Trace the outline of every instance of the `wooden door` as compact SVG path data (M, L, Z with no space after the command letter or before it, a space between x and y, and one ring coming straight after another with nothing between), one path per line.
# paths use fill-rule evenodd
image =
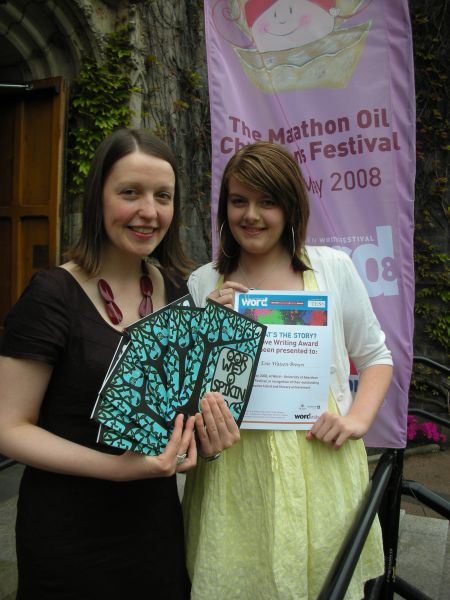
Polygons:
M64 125L65 93L63 80L59 78L34 81L32 91L18 93L5 91L0 94L0 328L3 324L4 316L20 295L33 273L40 269L58 264L60 231L59 217L62 182L62 156Z

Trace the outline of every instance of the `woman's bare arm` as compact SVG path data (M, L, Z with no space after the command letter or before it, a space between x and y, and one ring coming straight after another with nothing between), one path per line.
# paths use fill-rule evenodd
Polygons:
M155 457L129 452L119 455L112 455L91 449L65 439L45 430L37 425L41 405L52 374L52 366L42 362L0 356L0 452L5 455L22 463L52 472L120 481L167 476L187 470L195 466L197 456L193 430L195 418L191 416L183 430L183 415L177 417L171 438L163 454ZM176 455L185 453L189 456L181 465L177 465Z

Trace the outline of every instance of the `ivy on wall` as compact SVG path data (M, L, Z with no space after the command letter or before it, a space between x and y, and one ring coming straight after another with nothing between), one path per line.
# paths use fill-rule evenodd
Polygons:
M211 161L210 119L207 81L203 3L198 1L180 2L164 0L136 3L136 9L145 28L146 59L145 90L142 109L142 125L164 139L175 151L179 167L179 177L182 201L181 206L182 227L180 233L188 255L199 265L211 259L210 173Z
M416 353L419 348L429 354L444 352L448 354L450 347L450 313L449 309L450 293L450 258L448 252L450 210L448 176L450 152L448 99L448 58L450 49L447 2L414 1L410 2L413 32L416 88L417 138L416 215L415 242L416 291Z
M447 365L450 347L450 287L449 226L450 209L449 176L450 153L448 96L449 92L448 59L450 48L448 2L437 2L433 0L409 0L413 34L416 89L417 137L417 157L414 252L416 275L416 292L414 354L432 358ZM427 408L432 410L439 397L445 400L447 392L442 386L442 379L431 368L415 363L411 388L411 398L420 401L426 398Z
M98 60L94 57L84 57L79 75L72 86L69 109L68 154L68 169L69 195L78 199L82 193L84 181L89 169L91 160L99 143L116 128L129 125L131 117L130 100L131 95L136 89L132 87L129 75L132 52L128 27L123 27L105 36L105 45L102 60Z

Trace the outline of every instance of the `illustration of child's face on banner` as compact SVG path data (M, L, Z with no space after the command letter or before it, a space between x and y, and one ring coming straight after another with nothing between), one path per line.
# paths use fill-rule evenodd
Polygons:
M324 37L333 31L335 22L335 17L331 8L327 9L326 5L333 2L317 2L306 0L279 0L272 2L258 0L254 1L250 0L245 7L248 27L249 26L256 46L260 52L266 52L284 50L299 47Z
M245 74L256 87L269 94L326 87L331 88L345 87L350 81L363 51L372 21L365 19L364 13L373 0L214 0L212 14L216 30L233 48Z

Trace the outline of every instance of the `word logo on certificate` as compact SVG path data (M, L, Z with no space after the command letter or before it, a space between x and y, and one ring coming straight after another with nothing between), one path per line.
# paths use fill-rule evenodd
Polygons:
M330 295L324 292L303 292L268 290L252 290L247 293L237 293L235 299L235 309L240 313L268 327L250 398L241 427L245 429L310 429L312 425L327 408L331 365L331 324Z

